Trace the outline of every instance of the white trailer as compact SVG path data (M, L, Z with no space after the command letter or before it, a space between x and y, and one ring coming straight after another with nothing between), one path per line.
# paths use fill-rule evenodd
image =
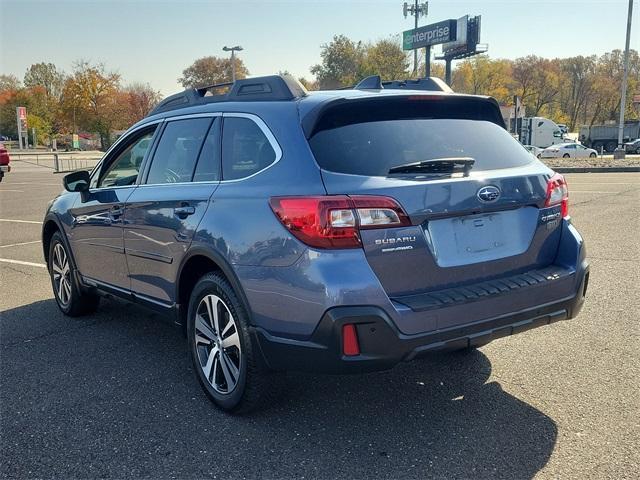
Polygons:
M545 148L552 145L566 142L564 133L560 127L556 123L549 119L542 117L526 117L521 120L519 135L520 142L525 145L529 145L541 148Z

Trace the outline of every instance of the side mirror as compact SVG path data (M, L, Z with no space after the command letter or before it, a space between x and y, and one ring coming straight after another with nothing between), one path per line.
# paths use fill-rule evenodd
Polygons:
M63 179L63 184L65 189L70 192L85 192L89 190L90 180L89 172L84 170L80 170L66 175Z

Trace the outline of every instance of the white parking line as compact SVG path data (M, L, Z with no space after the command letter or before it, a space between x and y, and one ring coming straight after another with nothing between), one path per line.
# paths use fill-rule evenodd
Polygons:
M570 190L570 195L574 193L582 193L601 194L615 194L620 193L622 192L616 191L599 191L581 190Z
M42 222L40 221L21 220L15 219L0 219L0 222L10 222L19 223L38 224L42 224Z
M0 258L0 263L7 263L21 265L36 267L42 268L46 268L46 265L42 263L36 263L17 260Z
M18 190L4 189L0 189L0 192L8 192L21 193L25 192L22 190Z
M32 241L17 243L5 245L0 245L0 248L6 248L18 246L33 244L37 243L41 243L41 240L34 240L36 241Z
M8 185L22 185L41 186L62 186L62 183L42 183L16 182L12 182Z

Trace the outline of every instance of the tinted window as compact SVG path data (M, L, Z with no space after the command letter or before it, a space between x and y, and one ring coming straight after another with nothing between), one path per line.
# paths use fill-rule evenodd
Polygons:
M265 135L255 122L247 118L233 117L225 117L223 129L222 162L223 179L229 180L247 177L265 168L275 161L276 153Z
M524 165L536 160L504 129L491 121L463 119L433 118L408 118L376 120L372 117L371 121L362 121L319 131L309 141L314 155L320 166L324 169L336 172L372 176L386 176L392 167L430 159L457 157L471 157L475 159L473 171L515 167Z
M107 169L102 175L97 187L123 186L135 184L139 173L139 170L145 155L150 146L155 128L154 126L154 130L139 133L116 157L113 161L105 165Z
M201 146L212 120L211 118L195 118L191 119L172 121L168 122L154 154L146 183L151 184L190 182L192 177Z
M203 144L194 175L193 181L215 181L219 180L220 162L220 128L221 118L216 118L211 126Z

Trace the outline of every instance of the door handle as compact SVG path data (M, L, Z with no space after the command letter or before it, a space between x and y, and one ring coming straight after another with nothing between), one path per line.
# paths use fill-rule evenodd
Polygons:
M194 214L195 212L195 207L191 206L181 206L183 207L178 207L174 208L174 214L180 218L183 219L190 215Z

